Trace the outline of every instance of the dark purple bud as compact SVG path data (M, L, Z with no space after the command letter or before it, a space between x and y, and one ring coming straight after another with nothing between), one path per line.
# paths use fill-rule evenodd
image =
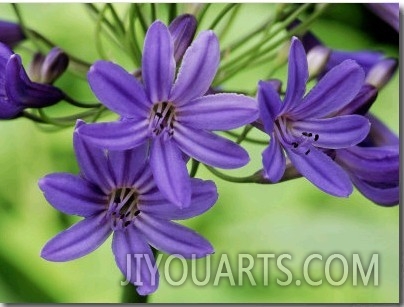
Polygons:
M378 94L378 89L373 86L369 84L364 84L359 92L351 102L341 110L338 113L338 115L347 115L354 114L365 115L368 111L376 99Z
M391 26L397 31L398 34L399 30L399 3L366 3L367 7L374 13Z
M313 34L309 31L307 31L302 35L298 35L301 41L306 52L306 53L312 49L313 48L320 45L321 46L323 45L321 41ZM286 27L290 31L297 27L301 24L301 20L296 19Z
M173 38L174 42L174 55L176 62L179 62L182 58L186 50L190 45L194 36L196 31L197 23L196 18L192 15L188 14L184 14L179 16L172 21L168 28Z
M60 75L64 73L67 68L69 61L69 59L65 52L59 48L55 47L45 56L37 53L34 57L29 68L28 73L32 81L45 84L52 84Z
M388 58L381 61L380 61L370 69L366 77L365 82L374 86L379 89L380 89L385 86L394 74L396 71L398 67L398 61L392 58Z
M19 24L2 20L0 20L0 42L1 42L7 45L12 48L20 42L25 39L25 36Z

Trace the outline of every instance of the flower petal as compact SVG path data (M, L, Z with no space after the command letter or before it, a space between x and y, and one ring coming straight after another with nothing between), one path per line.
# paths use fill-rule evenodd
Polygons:
M113 122L87 124L77 129L78 134L85 140L101 148L112 150L127 150L139 146L145 142L149 136L148 121L147 119L140 120L132 119Z
M376 99L378 95L378 90L373 86L368 84L364 84L359 92L352 101L348 104L342 109L338 111L338 115L347 115L354 114L365 115L368 111Z
M110 224L105 222L104 217L104 212L99 215L89 217L77 223L68 229L60 233L48 242L47 243L42 250L41 257L50 261L61 262L76 259L86 255L96 249L107 239L111 232Z
M190 180L186 166L186 164L182 158L182 155L176 143L169 139L164 141L162 136L154 139L152 143L150 163L155 181L160 190L167 198L170 201L181 208L185 208L190 205L191 195L191 185Z
M179 108L177 115L177 120L180 122L198 129L215 130L225 130L234 129L252 122L258 118L258 106L255 100L247 96L234 94L217 94L205 96L195 99L189 103Z
M249 157L247 152L240 146L224 138L207 131L196 129L190 127L177 124L175 127L174 139L178 144L183 152L201 162L212 166L226 169L237 168L244 166L249 162Z
M135 227L130 227L123 231L115 231L113 236L112 249L115 256L115 260L119 268L125 277L133 284L137 286L137 292L141 295L147 295L155 292L159 284L159 275L158 270L154 273L152 269L148 265L155 266L155 259L152 251L146 240L139 230ZM145 260L147 256L149 261Z
M40 179L38 184L48 202L55 208L60 211L67 214L76 215L87 217L96 214L105 209L104 205L107 203L107 199L105 195L103 195L99 189L80 177L65 173L53 173Z
M96 61L91 67L87 75L88 81L92 90L98 99L109 109L123 116L128 117L143 118L147 117L151 104L145 93L143 86L139 83L135 77L118 65L107 61Z
M13 48L16 45L20 42L25 39L25 36L22 30L20 25L17 23L10 22L8 21L0 20L0 42L5 44Z
M153 246L157 249L169 254L178 254L188 259L194 257L199 258L204 257L214 252L212 245L205 239L194 231L176 223L155 218L143 213L141 213L135 221L135 224L142 232L152 246Z
M383 146L392 145L399 146L399 137L382 122L380 120L370 113L369 112L366 116L371 123L371 127L370 132L368 138L369 140L364 141L364 146Z
M169 101L174 101L177 106L185 104L195 98L203 96L208 90L214 78L219 64L220 56L219 42L213 31L205 31L200 33L196 40L193 43L186 51L174 85L171 92Z
M311 182L323 191L329 194L340 197L347 197L352 193L353 189L349 176L344 172L342 168L338 165L328 156L315 147L311 147L310 151L307 155L303 154L297 154L292 149L285 148L290 159L293 164L298 171Z
M346 115L332 118L322 119L311 119L292 122L291 129L293 133L300 136L304 133L312 133L314 139L313 146L334 149L350 147L357 144L361 141L368 135L370 128L370 123L368 119L362 116L356 115Z
M104 150L89 143L77 132L79 128L87 126L84 121L78 120L76 124L76 128L73 137L73 143L76 155L76 158L83 176L85 178L97 186L106 194L114 187L114 183L109 169L106 155Z
M304 98L302 102L291 111L290 114L296 120L316 117L317 118L324 117L343 108L355 98L362 86L364 81L364 73L360 66L354 61L350 60L346 60L328 72Z
M160 21L155 21L149 28L146 34L142 60L142 76L146 91L151 102L153 103L167 101L167 99L173 84L175 71L174 46L172 38L167 27Z
M306 83L308 79L308 66L306 54L303 46L299 39L293 36L291 43L288 60L289 61L288 68L288 79L286 92L282 109L281 113L287 112L298 104L304 96L306 88Z
M264 177L274 183L278 182L282 177L285 171L286 165L286 159L281 145L275 136L273 135L271 138L269 145L262 153L262 160L264 168Z
M270 134L274 131L274 124L275 120L279 113L282 106L282 103L279 95L271 84L267 82L260 81L258 85L258 90L257 97L259 106L260 116L262 122L267 133Z
M196 31L197 25L197 20L193 15L189 14L184 14L177 17L171 22L169 26L169 30L173 39L174 43L174 53L175 61L178 62L181 60L186 50L191 43Z
M136 178L140 175L140 173L144 168L146 164L148 156L149 148L149 143L145 143L137 147L129 150L119 151L109 151L108 154L109 168L113 175L115 186L123 187L126 186L131 186Z
M192 188L191 204L189 207L180 209L172 204L160 193L154 193L153 199L144 200L141 198L138 206L140 211L146 213L151 216L167 220L178 220L192 218L205 212L211 208L217 200L218 196L216 187L213 181L205 181L198 179L191 179L191 190Z

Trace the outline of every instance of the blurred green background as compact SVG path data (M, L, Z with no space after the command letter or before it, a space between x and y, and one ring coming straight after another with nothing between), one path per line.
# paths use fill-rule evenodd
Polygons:
M321 286L313 287L306 284L281 287L276 282L277 277L285 281L286 276L270 264L269 285L263 286L261 262L257 261L253 273L258 286L250 286L248 282L241 286L230 286L225 277L218 286L213 286L213 279L204 287L196 287L190 279L180 287L170 286L162 276L159 290L149 298L150 302L355 302L397 303L399 298L399 207L385 208L373 204L356 191L347 199L334 198L320 191L304 179L273 185L232 184L215 178L220 195L218 202L208 213L184 222L210 240L217 251L210 258L216 269L221 254L227 253L234 264L239 253L248 253L254 256L259 253L280 254L286 253L292 255L292 260L283 262L294 274L294 278L302 278L302 263L309 254L318 253L323 255L323 261L312 265L311 276L315 279L324 278ZM0 175L0 302L120 302L123 289L119 283L123 279L114 261L109 240L98 250L80 259L64 263L48 262L39 257L42 246L52 237L79 219L60 214L48 204L37 186L37 180L46 174L59 171L78 173L71 142L72 128L48 134L26 119L0 122ZM48 4L21 4L21 11L28 26L42 33L74 55L92 62L98 58L94 45L95 26L81 4ZM350 50L369 49L385 51L388 55L398 57L398 47L371 35L363 25L371 22L372 16L360 5L334 4L326 15L313 25L313 32L331 47ZM366 267L372 254L379 253L379 286L352 286L352 272L344 285L337 287L328 285L323 274L325 259L334 252L345 255L349 263L353 253L358 253ZM382 91L372 109L389 127L398 133L399 123L398 73ZM263 20L273 13L274 4L247 4L242 6L233 30L229 33L228 40ZM253 90L256 84L271 68L269 64L242 74L224 84L224 88ZM73 79L72 73L66 73L56 84L72 95L85 101L95 100L84 79ZM231 174L248 174L260 168L262 146L245 144L252 161L248 166ZM0 4L0 19L16 20L10 4ZM111 48L109 56L127 66L128 61ZM211 20L223 5L213 4L207 18ZM214 177L202 166L197 176L208 179ZM30 61L30 54L19 47L25 64ZM337 279L341 275L339 265L335 264L333 270ZM284 71L279 71L276 76L284 79ZM263 134L256 132L256 136L266 138ZM204 261L198 260L198 267ZM60 106L58 112L65 110Z

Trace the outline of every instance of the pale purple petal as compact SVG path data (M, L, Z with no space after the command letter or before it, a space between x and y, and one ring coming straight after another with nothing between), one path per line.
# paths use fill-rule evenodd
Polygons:
M298 38L292 37L288 60L289 61L288 68L288 76L287 87L283 105L281 113L287 112L298 104L304 96L306 88L306 83L308 79L308 67L306 55L304 48L302 44Z
M169 254L178 254L188 259L193 257L198 258L204 257L214 252L212 245L204 238L194 231L176 223L155 218L143 213L141 213L135 221L135 225L140 229L150 244L157 249Z
M127 186L131 186L134 180L134 178L138 177L140 172L144 169L148 155L149 149L148 143L145 143L137 147L130 150L118 151L109 151L108 154L109 167L113 175L115 186L119 186L122 187Z
M196 31L197 25L197 20L193 15L189 14L184 14L175 18L170 24L168 28L173 39L174 43L174 55L176 62L179 62L182 58L186 50L191 43Z
M179 108L177 114L177 119L179 122L198 129L215 130L225 130L234 129L252 122L258 118L258 103L253 99L244 95L230 94L217 94L205 96L195 99L189 103Z
M160 21L155 21L149 28L146 34L142 61L142 76L146 91L151 102L155 103L160 102L167 101L167 99L173 84L175 71L174 46L172 38L167 27Z
M196 40L193 43L187 50L185 54L174 85L170 94L169 101L173 101L177 105L182 105L187 103L192 99L203 96L208 90L215 76L219 64L220 56L219 42L213 31L205 31L200 33Z
M260 116L262 122L264 126L265 131L269 134L273 133L274 127L274 123L277 116L278 116L282 106L282 103L279 95L271 84L267 82L260 81L258 85L258 89L257 98L259 106Z
M191 185L190 180L186 166L186 164L182 158L182 155L176 143L169 139L164 141L162 136L154 139L152 143L150 163L153 173L155 181L160 190L167 198L170 201L181 208L185 208L190 205L191 195Z
M327 155L314 147L310 147L310 151L307 155L295 153L293 150L285 148L291 161L297 170L306 178L320 189L329 194L340 197L347 197L352 193L353 189L350 179L346 172Z
M41 257L49 261L62 262L79 258L86 255L99 247L108 237L111 233L110 224L105 221L104 212L99 215L89 217L77 223L68 229L60 233L48 242L47 243L42 250Z
M292 122L291 129L295 135L301 135L308 132L312 134L311 138L314 140L312 144L317 147L320 147L334 149L350 147L357 144L361 141L368 135L370 127L370 121L365 117L357 115L346 115L324 119L310 119Z
M87 124L77 129L78 134L85 140L101 148L112 150L124 150L133 148L139 146L145 142L149 136L148 121L147 119L140 120L134 119L122 121Z
M192 218L205 212L211 208L217 200L218 196L216 187L213 181L205 181L198 179L191 179L191 190L192 188L191 204L189 207L181 209L166 200L162 194L158 192L153 194L153 199L143 200L141 196L138 208L140 211L146 213L151 216L167 220L176 220Z
M351 60L347 60L335 67L327 73L305 97L302 102L291 111L290 114L296 120L314 117L319 118L324 117L343 108L355 98L362 86L364 81L364 72L356 62Z
M281 145L276 137L272 136L268 147L263 151L262 156L262 160L264 168L264 177L274 183L278 182L282 177L285 171L286 165L286 159Z
M62 212L68 214L86 217L96 214L105 209L105 205L108 199L98 188L80 177L65 173L53 173L41 178L38 183L40 188L43 192L46 199L53 207Z
M76 158L81 171L84 178L96 185L99 188L106 194L114 187L114 183L109 168L106 155L104 150L89 143L85 141L77 131L80 127L87 126L82 120L78 120L76 124L76 129L73 135L73 143L76 155Z
M132 226L123 231L115 231L113 236L112 245L112 249L115 256L115 260L119 268L125 277L133 284L137 286L137 292L141 295L147 295L155 292L159 284L159 274L157 269L155 273L151 266L155 266L155 259L152 251L146 240L139 230L136 227Z
M99 100L109 109L125 117L146 118L148 114L152 103L148 99L142 86L136 78L121 67L111 62L103 61L97 61L91 67L87 75L90 86L92 90Z
M183 126L178 124L175 128L174 138L183 152L201 162L212 166L226 169L237 168L244 166L249 162L249 157L247 152L240 146L230 141L211 132L192 128L187 126Z

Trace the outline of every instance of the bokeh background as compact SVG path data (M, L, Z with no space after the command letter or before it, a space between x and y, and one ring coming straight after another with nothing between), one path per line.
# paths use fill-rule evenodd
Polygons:
M324 278L321 286L313 287L306 284L281 287L276 282L276 277L285 280L286 276L275 268L273 261L270 267L268 287L262 284L262 262L258 261L253 271L257 286L250 286L247 279L243 286L231 286L224 277L218 286L213 286L213 279L204 287L195 287L190 278L183 286L171 287L162 276L159 290L148 298L150 302L354 302L397 303L399 298L399 207L383 208L374 204L355 191L348 199L335 198L320 191L304 179L272 185L232 184L216 178L220 200L208 213L182 223L199 232L211 241L217 251L211 258L214 275L221 254L226 253L236 269L237 254L248 253L254 256L259 253L290 254L293 258L283 263L294 273L294 278L302 278L302 262L308 254L318 253L323 255L323 261L313 262L310 274L314 280ZM120 302L123 290L119 283L123 279L114 261L109 240L96 251L80 259L64 263L48 262L39 257L42 246L56 234L78 220L74 217L61 215L47 203L37 185L37 179L49 173L60 171L78 173L72 146L72 128L56 132L45 132L27 119L0 121L0 302ZM398 57L398 35L383 27L377 18L361 4L333 4L326 15L313 24L312 31L331 47L349 50L369 49L385 51L390 56ZM73 54L90 62L99 59L94 44L95 25L81 4L21 4L21 11L28 26L42 33ZM366 268L372 253L379 253L379 285L352 286L352 271L346 283L338 287L328 285L323 274L325 259L335 253L345 255L350 264L353 253L359 253ZM372 109L389 127L398 133L399 123L399 108L398 73L382 91ZM229 40L273 14L273 4L247 4L242 6L239 16L227 38ZM231 89L253 90L258 80L271 69L269 63L229 80L223 87ZM56 84L74 96L88 102L95 99L84 79L76 78L69 71ZM246 175L260 168L262 147L245 143L252 161L245 169L229 172L236 175ZM2 3L0 9L0 19L16 20L10 5ZM128 60L111 47L108 55L124 64L128 64ZM206 19L211 20L224 5L213 4ZM207 179L215 177L202 166L197 176ZM335 279L341 276L341 266L337 263L332 267ZM30 53L19 47L25 64L30 61ZM285 80L284 69L274 75ZM197 264L203 275L203 260L198 260ZM54 108L58 112L64 112L64 105ZM256 132L256 136L264 139L266 135Z

